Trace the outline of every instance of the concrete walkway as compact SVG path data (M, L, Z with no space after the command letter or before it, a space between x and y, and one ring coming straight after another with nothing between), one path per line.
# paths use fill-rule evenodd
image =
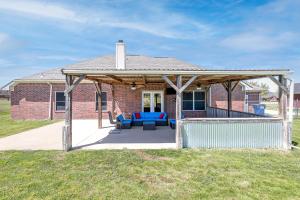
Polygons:
M33 129L17 134L5 137L4 138L0 138L0 150L62 150L62 127L64 123L65 122L59 122L53 124L47 125L39 128Z
M103 124L104 128L100 129L97 128L97 120L73 120L73 136L72 141L74 149L153 149L176 148L175 139L175 131L167 126L163 127L161 126L157 127L157 130L143 131L142 127L133 127L132 129L120 130L116 130L113 125L110 124L108 120L103 120ZM56 123L27 131L14 135L9 136L4 138L0 138L0 150L62 150L62 129L64 122Z

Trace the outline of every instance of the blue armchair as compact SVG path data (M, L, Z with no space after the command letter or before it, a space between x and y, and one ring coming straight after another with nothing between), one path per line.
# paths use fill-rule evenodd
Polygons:
M121 113L118 117L117 115L117 129L129 129L131 128L132 120L128 119L124 119L124 117Z

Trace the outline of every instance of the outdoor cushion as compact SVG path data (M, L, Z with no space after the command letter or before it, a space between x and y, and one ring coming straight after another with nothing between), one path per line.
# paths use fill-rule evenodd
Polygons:
M162 114L164 114L164 117L162 118L167 119L167 113L163 112L139 112L141 117L140 119L159 119L159 116ZM137 119L137 118L134 112L132 116L134 121L135 120Z
M163 119L164 117L164 113L161 113L159 116L160 119Z
M134 113L136 119L140 119L141 117L140 113Z
M124 120L124 116L121 114L116 118L120 121L123 121Z
M125 124L131 123L131 120L123 120L122 123Z
M133 121L144 121L144 119L133 119Z
M175 124L176 122L176 120L175 119L171 119L170 122L170 123Z

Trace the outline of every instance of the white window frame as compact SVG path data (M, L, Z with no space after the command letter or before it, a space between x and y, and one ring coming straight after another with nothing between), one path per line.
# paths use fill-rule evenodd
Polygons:
M183 91L184 94L184 92L192 92L193 94L193 101L192 99L193 105L193 109L191 110L184 110L183 107L183 102L184 102L183 98L183 94L182 93L182 111L206 111L207 105L207 92L204 90L186 90L188 91ZM195 92L204 92L205 96L205 99L204 100L200 100L200 101L204 101L204 106L206 107L202 110L195 110ZM198 99L197 101L199 101Z
M102 91L102 93L106 93L106 110L101 110L105 112L108 111L108 106L107 101L108 103L107 98L108 97L107 94L109 92L105 91ZM95 94L95 111L98 112L97 105L97 97L98 93L96 91Z
M150 112L154 112L154 95L155 93L159 93L161 96L161 112L164 112L164 91L162 90L143 90L142 93L142 112L144 112L144 94L146 93L150 93Z
M57 93L63 93L64 95L64 91L55 91L55 103L54 101L55 105L54 104L55 108L55 112L65 112L65 108L64 110L57 110L57 105L56 107L57 99L56 101L57 97ZM66 99L64 102L66 103ZM61 102L63 101L58 101ZM65 106L66 106L66 105L65 104Z

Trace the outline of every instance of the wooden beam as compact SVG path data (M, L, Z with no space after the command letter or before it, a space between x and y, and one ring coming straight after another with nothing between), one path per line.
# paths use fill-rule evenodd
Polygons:
M294 122L293 121L293 116L294 110L293 112L294 106L294 80L292 79L290 79L289 94L288 96L289 100L289 111L288 118L290 123Z
M120 78L114 75L105 75L108 77L120 83L124 83L124 81Z
M238 80L231 89L231 91L235 91L234 90L238 85L240 82Z
M163 75L162 78L173 88L176 92L180 93L180 88L178 88L178 83L177 86L165 75ZM180 77L181 82L182 80L182 78L180 74L181 79Z
M182 117L182 92L181 94L179 90L177 90L176 95L176 144L178 149L181 148L182 148L182 141L181 130L181 126L180 121ZM177 84L176 88L181 88L182 86L182 76L180 75L178 75L176 79Z
M279 116L282 117L283 121L283 135L285 143L284 142L285 146L286 149L290 148L290 137L291 131L290 133L291 124L290 126L288 122L287 109L287 102L288 104L287 94L284 90L284 89L282 88L287 87L287 80L285 76L280 75L278 80L281 86L285 86L284 87L280 87L279 85Z
M228 90L228 84L226 83L221 83L223 87L224 87L227 92Z
M101 95L101 90L98 84L98 82L94 81L94 84L98 95Z
M269 76L270 79L276 84L287 94L288 92L288 88L279 81L281 80L278 80L274 77L273 76Z
M116 119L116 115L115 110L116 106L115 95L115 88L113 84L111 85L112 95L112 113L113 119Z
M63 149L66 151L70 151L72 148L72 90L69 91L71 92L65 92L65 125L63 131ZM66 82L65 87L67 91L72 85L73 83L73 77L68 75L66 75Z
M85 75L81 75L76 81L65 90L65 93L69 93L78 86L81 81L87 76Z
M182 93L195 79L199 76L195 75L191 78L190 78L188 82L186 82L184 86L183 86L179 89L179 93ZM178 86L177 87L178 89Z
M231 91L232 85L231 81L228 81L227 86L228 84L228 91L227 89L228 97L228 110L227 108L228 114L228 118L232 117L231 116L232 104L232 89Z
M97 85L98 97L98 127L100 130L103 126L102 125L102 86L101 82L99 82L95 85Z
M146 86L147 83L147 80L145 75L143 75L143 82Z

